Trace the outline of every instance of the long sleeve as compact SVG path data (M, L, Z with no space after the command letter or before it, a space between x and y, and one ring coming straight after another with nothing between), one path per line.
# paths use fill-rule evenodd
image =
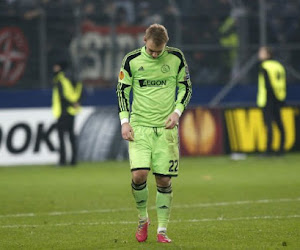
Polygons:
M177 79L177 87L178 87L176 103L175 104L175 108L180 110L182 113L189 103L192 95L192 84L190 78L188 67L188 66L184 57L182 53L181 52L182 60L180 67Z
M129 66L124 66L124 62L120 70L117 87L116 94L117 92L118 104L118 108L120 120L124 119L125 118L129 119L130 107L130 94L132 86L132 74L131 74Z
M127 118L129 119L130 106L130 102L129 97L130 97L131 85L126 84L121 82L119 82L117 86L118 107L119 115L120 119Z

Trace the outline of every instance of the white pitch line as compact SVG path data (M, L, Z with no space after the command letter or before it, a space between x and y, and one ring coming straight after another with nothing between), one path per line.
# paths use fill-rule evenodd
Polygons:
M285 219L289 219L300 218L300 215L275 216L271 216L268 215L264 216L243 217L231 218L226 218L222 217L214 218L192 219L186 220L171 220L170 223L196 223L205 222L226 221L238 221L259 220L266 220ZM51 226L57 227L66 226L96 226L100 225L133 224L137 224L137 222L135 221L118 221L114 222L89 222L73 223L69 223L47 224L31 224L33 225L26 224L22 224L16 225L18 224L10 225L1 225L0 228L33 228Z
M130 211L134 211L137 209L133 208L122 208L118 209L106 209L88 210L70 211L60 211L62 212L57 211L46 213L30 213L18 214L14 214L0 215L0 218L15 217L26 217L45 216L58 216L62 215L81 214L100 213L108 213L119 212Z
M274 199L254 200L243 201L225 202L208 203L192 204L188 205L184 205L172 206L175 208L189 208L206 207L223 206L236 205L255 204L272 203L276 203L291 202L300 201L300 197L298 198L292 199L288 198Z
M224 206L238 205L253 204L258 204L277 203L292 202L296 202L300 201L300 197L292 199L292 198L271 199L255 200L239 201L227 202L205 203L194 204L184 205L174 205L171 207L177 209L190 208L213 207ZM46 213L28 213L12 214L0 215L0 218L17 217L25 217L48 216L56 216L76 214L80 214L103 213L109 213L120 212L133 211L137 210L133 207L131 208L109 209L86 210L72 211L57 211ZM156 209L154 205L148 209L152 210Z

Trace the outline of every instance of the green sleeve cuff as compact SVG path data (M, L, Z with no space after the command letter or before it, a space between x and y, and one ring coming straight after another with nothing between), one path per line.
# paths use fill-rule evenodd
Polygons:
M175 109L177 109L181 111L182 114L184 110L185 109L183 104L179 103L177 103L175 107Z
M119 116L120 120L124 119L125 118L129 119L129 112L125 111L123 111L119 113Z

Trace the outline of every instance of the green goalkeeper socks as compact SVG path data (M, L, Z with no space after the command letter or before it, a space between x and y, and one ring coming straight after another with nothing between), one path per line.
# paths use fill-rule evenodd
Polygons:
M171 185L168 187L157 187L156 205L158 222L158 228L162 228L166 229L169 221L171 206L173 194L172 191L172 187ZM132 183L132 190L133 196L135 200L137 209L139 214L139 218L148 218L147 206L148 196L148 189L147 184L146 182L142 184L138 185L133 182Z
M137 209L139 214L139 218L148 218L147 206L148 196L148 189L147 184L146 182L141 184L135 184L133 181L131 185L132 187L132 191L136 204Z
M172 191L172 187L171 185L168 187L157 187L156 205L158 221L158 228L167 228L167 225L169 221L171 206L173 194Z

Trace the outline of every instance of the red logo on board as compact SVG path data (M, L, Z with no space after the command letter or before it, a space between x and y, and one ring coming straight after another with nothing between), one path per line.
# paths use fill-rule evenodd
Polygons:
M0 30L0 85L9 86L13 85L21 78L24 73L26 66L28 55L29 54L28 43L21 29L17 27L6 27Z

